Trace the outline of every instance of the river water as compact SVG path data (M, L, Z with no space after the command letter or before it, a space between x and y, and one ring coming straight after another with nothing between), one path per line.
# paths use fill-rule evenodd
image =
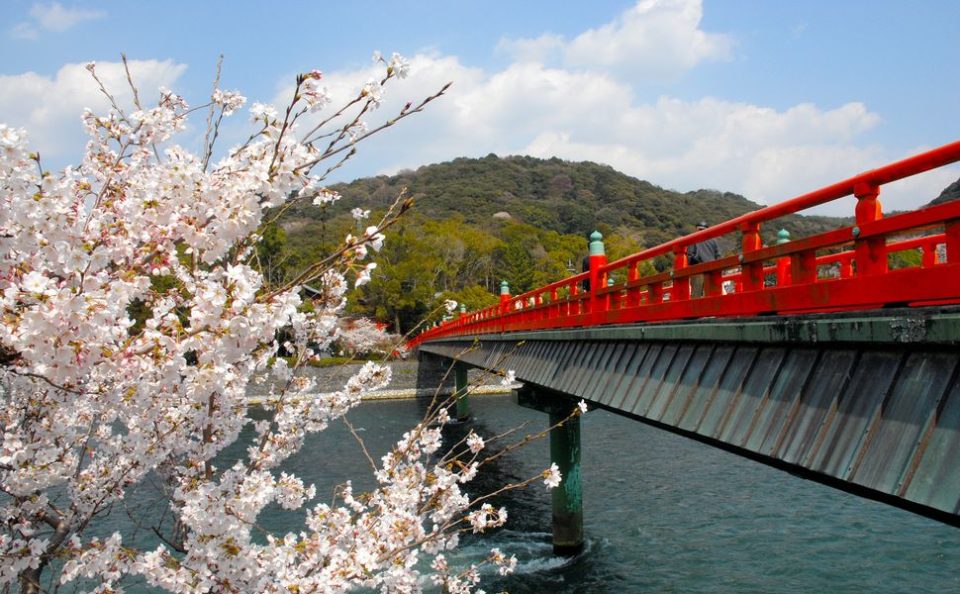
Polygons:
M554 558L550 538L550 494L539 481L524 490L512 491L498 502L509 509L508 527L490 534L467 538L451 557L452 565L480 561L493 546L519 558L516 574L503 578L485 571L483 587L487 592L613 593L814 592L928 593L960 592L960 530L885 505L853 496L598 409L582 416L582 467L586 547L574 558ZM308 440L303 451L285 466L317 486L319 499L328 500L335 485L352 478L357 492L372 485L368 463L345 427L340 422ZM363 403L349 415L375 459L422 416L424 404L414 400ZM546 427L547 415L516 406L509 395L470 398L475 420L450 430L454 435L470 427L487 437L528 422L523 432L537 432ZM548 443L545 439L511 453L472 482L472 492L477 495L536 474L549 464ZM299 515L269 509L259 523L275 531L299 530ZM134 584L130 591L150 591Z
M500 500L510 513L509 526L495 533L466 540L454 559L463 564L483 557L492 546L519 557L517 573L506 578L486 574L485 591L573 593L685 592L960 592L960 530L881 504L856 497L604 411L596 410L582 416L582 466L586 545L583 553L571 559L553 557L550 539L550 494L539 481ZM348 477L356 478L367 465L349 434L339 425L316 437L290 465L317 484L319 494ZM422 405L414 401L366 403L350 414L370 450L381 453L422 415ZM509 395L471 398L474 419L469 425L486 437L527 422L526 432L537 432L546 426L547 415L516 406ZM536 474L550 463L545 439L511 454L472 483L475 494Z

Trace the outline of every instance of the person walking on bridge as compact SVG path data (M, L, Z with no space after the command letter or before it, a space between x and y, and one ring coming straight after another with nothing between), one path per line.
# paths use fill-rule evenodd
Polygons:
M715 238L709 238L701 242L687 247L688 265L694 265L715 260L720 258L720 253L719 246ZM691 276L691 297L703 297L703 281L702 275ZM696 226L697 231L702 231L708 227L707 222L700 220Z

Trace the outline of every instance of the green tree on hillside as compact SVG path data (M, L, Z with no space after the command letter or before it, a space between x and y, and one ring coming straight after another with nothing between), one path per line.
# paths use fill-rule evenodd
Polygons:
M269 283L276 286L282 285L292 262L291 258L292 254L288 245L287 235L285 231L280 225L273 223L264 229L256 250L257 254L255 262L261 272Z
M512 294L521 294L535 287L535 265L534 260L522 242L518 241L511 241L499 252L498 263L498 269L503 279L508 282Z
M392 331L403 334L413 328L429 310L434 300L437 281L443 264L423 235L412 230L407 223L396 226L377 258L378 266L372 275L370 282L349 294L350 308L352 312L389 323Z
M436 291L457 291L475 284L479 284L491 290L498 281L494 254L502 243L499 238L472 226L466 224L461 215L442 221L427 220L422 226L423 237L429 251L439 258Z

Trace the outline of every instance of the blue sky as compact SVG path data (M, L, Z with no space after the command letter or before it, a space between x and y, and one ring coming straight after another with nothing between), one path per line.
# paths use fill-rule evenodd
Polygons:
M160 85L175 89L196 105L206 101L218 54L226 55L221 84L254 100L281 104L296 72L322 69L333 92L346 94L371 76L371 51L400 52L412 62L411 76L388 89L388 99L369 124L452 80L451 93L429 110L374 139L338 175L341 179L386 173L461 156L524 154L601 162L664 187L685 191L704 187L739 192L758 202L772 203L958 138L960 41L953 31L960 18L960 2L927 0L913 3L883 1L667 0L567 2L444 1L269 2L37 2L6 0L0 7L0 121L26 129L49 165L60 166L76 161L84 143L78 117L84 107L104 108L81 64L94 59L106 79L122 88L117 62L122 51L134 62L134 75L148 97ZM886 208L909 208L925 203L960 174L954 167L891 186L883 195ZM244 135L245 118L236 116L224 136L228 143ZM179 142L198 145L202 121ZM848 215L850 205L836 205L821 211Z

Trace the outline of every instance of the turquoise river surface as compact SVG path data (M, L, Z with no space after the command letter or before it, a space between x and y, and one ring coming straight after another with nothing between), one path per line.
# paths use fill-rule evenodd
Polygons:
M550 542L550 494L539 481L498 501L509 510L509 526L491 534L466 538L450 560L461 565L481 559L492 546L519 557L517 573L504 579L486 570L482 587L488 592L612 593L629 592L774 592L819 593L847 592L960 593L960 530L880 503L862 499L598 409L582 417L582 467L586 546L582 554L572 558L554 558ZM328 500L335 485L351 477L357 491L371 485L369 465L341 422L310 439L302 452L285 466L317 485L319 499ZM375 459L422 416L424 404L414 400L367 402L349 414ZM527 422L524 433L545 428L547 415L518 407L508 395L470 398L475 419L466 425L486 437ZM546 439L508 455L471 484L473 493L484 493L535 474L550 463ZM276 531L299 530L297 515L269 510L260 523ZM459 439L465 426L449 428L450 438ZM129 591L150 591L134 585Z

